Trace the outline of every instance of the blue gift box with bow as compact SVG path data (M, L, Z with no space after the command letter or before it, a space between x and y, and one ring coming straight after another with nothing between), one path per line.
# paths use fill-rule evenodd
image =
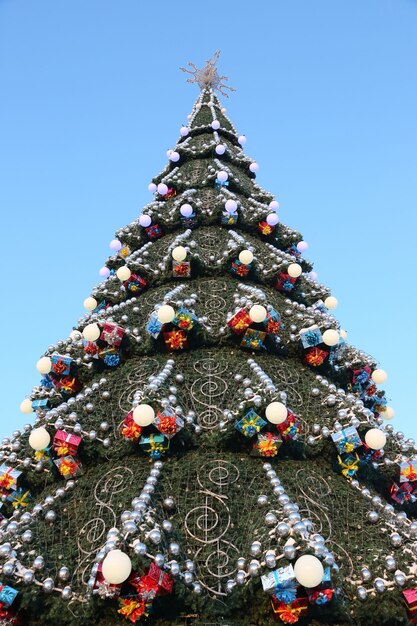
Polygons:
M38 399L32 401L32 409L35 411L41 409L47 409L50 407L50 403L48 399Z
M347 453L351 452L362 445L362 441L361 440L358 432L354 426L350 426L346 428L336 432L331 435L331 437L336 446L338 451L340 454Z
M273 595L280 601L289 604L295 600L297 593L297 585L294 572L292 565L288 565L288 566L269 571L266 575L261 576L261 580L264 591Z
M156 313L154 312L153 311L146 325L146 331L147 331L149 335L156 339L159 335L162 329L163 325L159 320Z
M250 438L260 432L262 428L266 426L267 422L259 416L252 407L245 415L242 419L236 422L235 428L246 437Z
M2 603L3 607L6 608L10 607L18 594L17 590L7 585L0 584L0 603Z
M300 331L300 337L302 344L305 349L317 346L323 342L322 334L317 324L310 327Z

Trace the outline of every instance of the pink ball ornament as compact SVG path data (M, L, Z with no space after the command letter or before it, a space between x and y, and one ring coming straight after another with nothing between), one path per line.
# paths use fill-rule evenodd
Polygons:
M110 274L110 270L108 267L104 266L99 270L99 275L102 277L107 278Z
M216 154L221 155L222 155L225 153L226 149L225 145L221 144L218 144L215 149Z
M159 183L157 187L158 194L162 195L162 196L166 195L168 191L168 187L167 185L163 183Z
M228 200L227 200L225 204L225 208L228 213L232 213L236 212L237 208L237 204L235 200L230 199Z
M193 212L193 209L191 205L189 204L183 204L180 208L180 212L182 216L187 217L191 216Z
M308 248L309 247L307 242L305 241L300 241L297 245L297 250L301 253L305 252Z
M275 200L274 200L270 202L269 207L271 209L275 211L279 209L279 202Z
M217 179L221 182L226 182L228 178L228 176L227 172L223 171L218 171L217 174Z
M145 228L149 226L152 222L152 220L150 216L145 214L141 214L143 215L140 215L139 220L140 225Z
M151 183L148 185L148 189L151 193L155 193L157 189L157 185L155 183Z
M271 226L275 226L279 221L279 219L276 213L270 213L266 218L266 222Z
M214 130L218 130L220 127L220 122L218 120L214 120L211 124L212 129Z
M242 146L244 146L245 145L247 140L245 135L242 135L238 137L238 143Z
M173 162L177 162L180 160L180 156L178 152L174 151L173 150L169 156L169 160Z
M259 165L255 162L254 162L250 164L249 169L252 173L254 173L258 172L259 168Z
M309 274L309 278L315 281L317 280L318 276L317 272L313 271L312 270Z
M183 137L187 136L189 133L189 128L186 126L182 126L180 129L180 135Z
M110 245L110 249L117 252L122 248L122 243L117 239L115 239L111 241L109 245Z

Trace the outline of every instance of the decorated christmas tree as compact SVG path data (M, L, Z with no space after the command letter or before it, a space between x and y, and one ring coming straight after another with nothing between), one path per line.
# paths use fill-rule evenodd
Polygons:
M229 90L216 68L217 55L201 70L190 63L190 79L202 88L165 168L148 187L154 197L135 221L118 231L110 244L113 253L100 272L103 280L83 303L87 310L67 339L50 346L36 365L43 379L21 406L23 413L35 413L32 423L3 441L1 451L0 623L37 625L124 624L259 626L273 623L330 624L407 624L417 611L417 523L413 521L417 490L417 464L414 442L395 432L388 420L394 416L380 387L387 377L372 358L350 345L332 312L338 301L317 281L301 235L279 221L275 198L256 184L257 164L244 153L245 137L237 133L214 92Z

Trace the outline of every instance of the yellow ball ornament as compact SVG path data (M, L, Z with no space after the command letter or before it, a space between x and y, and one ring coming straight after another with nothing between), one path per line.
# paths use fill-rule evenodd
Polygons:
M125 265L123 266L122 266L116 271L116 275L119 280L123 282L129 279L131 275L131 270Z
M133 414L133 418L134 422L140 426L144 427L148 426L154 422L155 416L155 412L152 406L145 404L141 404L134 408Z
M172 257L175 261L180 262L184 261L185 260L187 255L187 251L185 247L181 246L176 246L172 251Z
M157 311L157 317L159 321L163 324L172 322L176 314L174 309L172 306L168 305L162 305Z
M239 260L242 264L247 265L248 265L252 262L254 257L253 253L249 250L244 250L240 252L239 256Z
M273 424L281 424L286 420L288 413L287 407L283 403L275 401L267 405L265 412L266 419Z
M338 300L333 296L329 296L325 299L324 303L326 307L330 310L332 310L336 308L338 304Z
M382 384L386 382L387 378L388 377L386 372L382 369L377 369L372 372L372 380L377 384Z
M333 329L328 329L323 333L322 338L323 336L323 341L326 345L330 347L335 345L338 343L339 339L339 332Z

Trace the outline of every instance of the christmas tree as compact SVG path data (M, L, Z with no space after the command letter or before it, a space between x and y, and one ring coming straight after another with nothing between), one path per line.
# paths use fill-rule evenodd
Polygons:
M255 183L258 165L244 154L245 136L239 136L214 91L227 95L226 78L216 71L217 54L202 70L191 64L186 70L202 89L164 169L148 187L155 196L136 221L118 231L111 245L113 254L100 272L104 279L84 302L87 311L67 339L48 349L37 365L43 379L21 406L23 413L36 413L33 423L2 442L0 477L2 493L0 623L42 625L154 623L166 626L229 625L259 626L273 623L330 624L406 624L417 610L416 567L417 523L412 520L416 510L417 470L414 442L395 432L388 421L394 415L380 387L386 377L373 358L351 346L332 312L338 301L315 278L301 235L279 221L274 197Z

